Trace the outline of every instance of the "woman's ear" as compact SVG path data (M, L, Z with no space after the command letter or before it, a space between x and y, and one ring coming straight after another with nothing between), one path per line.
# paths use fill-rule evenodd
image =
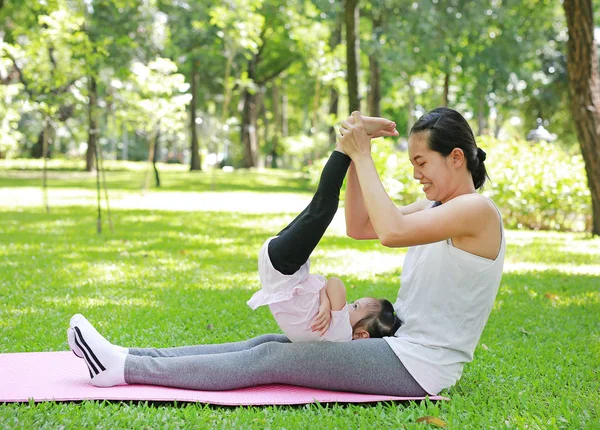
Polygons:
M464 153L462 149L457 147L453 149L449 155L450 155L453 164L457 167L459 167L464 163L465 159Z
M365 339L370 338L369 332L363 329L356 329L353 334L353 340L360 339Z

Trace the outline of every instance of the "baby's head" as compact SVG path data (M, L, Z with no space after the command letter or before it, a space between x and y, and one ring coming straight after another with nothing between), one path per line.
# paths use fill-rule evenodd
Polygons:
M350 322L353 330L353 339L370 338L381 338L387 336L393 336L401 325L401 322L395 312L392 304L387 299L379 299L368 297L363 297L348 305L349 307Z

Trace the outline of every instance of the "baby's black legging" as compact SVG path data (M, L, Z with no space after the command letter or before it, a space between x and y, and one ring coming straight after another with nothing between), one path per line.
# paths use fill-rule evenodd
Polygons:
M321 239L332 220L338 208L340 191L351 161L350 157L340 151L333 151L322 172L318 186L314 196L308 206L285 228L279 233L277 237L269 242L268 249L269 256L274 268L284 275L290 275L296 272L306 262Z

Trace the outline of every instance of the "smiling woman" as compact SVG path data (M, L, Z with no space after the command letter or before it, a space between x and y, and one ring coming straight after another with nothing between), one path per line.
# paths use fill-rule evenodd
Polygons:
M408 146L414 178L421 183L426 199L403 207L396 207L381 183L370 152L370 140L363 119L358 111L340 125L340 148L353 159L347 179L346 200L347 234L357 239L377 239L386 247L409 247L402 270L402 286L394 306L404 323L393 337L385 338L399 360L417 382L429 393L435 393L454 384L461 376L464 364L470 361L492 308L501 280L506 246L501 217L494 203L489 199L478 194L476 190L482 187L487 175L484 163L486 155L476 144L474 136L466 120L456 111L446 108L438 108L422 116L412 128Z

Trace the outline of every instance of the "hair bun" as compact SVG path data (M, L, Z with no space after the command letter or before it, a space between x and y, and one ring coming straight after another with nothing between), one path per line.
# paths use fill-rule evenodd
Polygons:
M486 155L485 151L480 148L477 148L477 156L480 162L484 162L486 159Z

